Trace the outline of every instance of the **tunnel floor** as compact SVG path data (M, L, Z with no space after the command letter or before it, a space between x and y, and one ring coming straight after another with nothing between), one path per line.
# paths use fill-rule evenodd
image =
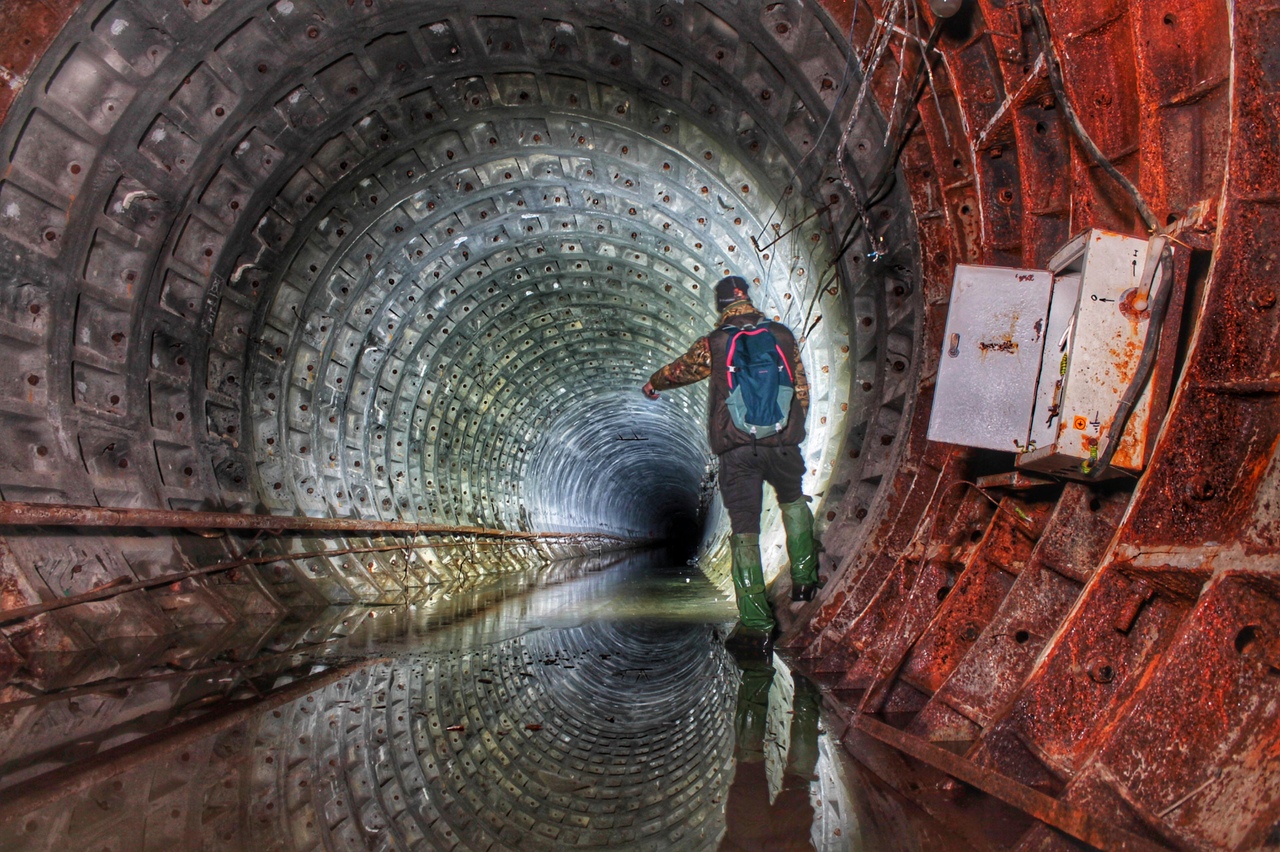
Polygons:
M60 702L35 708L47 725L97 715L97 733L40 754L24 754L16 742L1 756L0 797L21 793L22 813L0 824L0 849L341 849L967 849L890 790L842 748L837 734L848 726L822 707L823 691L779 659L735 661L722 645L735 614L731 597L713 587L696 566L674 565L657 552L566 561L471 592L445 589L415 606L368 608L344 613L348 635L290 660L292 668L245 678L247 689L215 702L190 701L193 691L172 688L169 708L159 693L121 687L96 694L74 689ZM26 708L0 708L19 723ZM120 724L102 722L115 707ZM212 671L210 681L235 676ZM151 703L140 717L136 703Z

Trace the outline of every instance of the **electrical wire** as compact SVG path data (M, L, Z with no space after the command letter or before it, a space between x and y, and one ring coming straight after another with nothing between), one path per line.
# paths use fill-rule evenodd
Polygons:
M1158 221L1139 190L1101 151L1084 128L1067 95L1060 65L1052 44L1042 0L1030 0L1029 6L1033 20L1046 60L1050 84L1076 137L1090 158L1110 176L1132 197L1138 213L1149 231L1154 232L1159 228Z
M1108 467L1120 443L1134 406L1146 386L1158 355L1160 339L1172 289L1173 265L1172 250L1166 241L1161 249L1159 264L1162 282L1151 298L1147 332L1140 357L1133 376L1121 398L1106 434L1099 442L1099 452L1097 460L1089 463L1085 473L1092 480L1097 480Z

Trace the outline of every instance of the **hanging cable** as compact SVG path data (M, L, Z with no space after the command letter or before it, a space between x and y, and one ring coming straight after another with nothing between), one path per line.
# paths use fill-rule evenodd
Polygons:
M1046 58L1050 84L1058 101L1061 105L1073 132L1091 160L1109 175L1132 197L1138 212L1148 230L1153 232L1159 229L1158 221L1138 189L1101 151L1084 128L1067 95L1059 62L1053 47L1042 0L1030 0L1029 6L1037 34Z

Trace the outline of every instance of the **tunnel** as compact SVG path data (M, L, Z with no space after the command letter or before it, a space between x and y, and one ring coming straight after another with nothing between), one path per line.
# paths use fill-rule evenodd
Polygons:
M1278 528L1276 234L1280 171L1280 12L1227 0L547 0L10 0L0 10L0 515L0 848L714 848L733 833L732 783L747 773L743 742L808 743L793 725L821 700L824 736L811 773L815 848L1260 849L1280 845ZM1153 337L1145 462L1112 478L1020 475L1016 453L930 440L959 268L1046 269L1075 235L1092 230L1168 242L1168 319ZM640 386L717 323L713 284L742 275L758 310L795 331L810 386L804 478L822 544L817 600L791 604L783 522L767 498L760 541L786 659L752 716L743 709L752 679L721 647L733 614L727 516L706 431L706 383L643 398Z

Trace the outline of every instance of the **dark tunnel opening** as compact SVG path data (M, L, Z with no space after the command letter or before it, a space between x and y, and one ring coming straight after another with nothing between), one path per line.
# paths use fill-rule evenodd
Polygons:
M679 564L695 558L706 533L702 516L685 510L669 513L664 520L664 531L662 537L667 557L672 563Z

